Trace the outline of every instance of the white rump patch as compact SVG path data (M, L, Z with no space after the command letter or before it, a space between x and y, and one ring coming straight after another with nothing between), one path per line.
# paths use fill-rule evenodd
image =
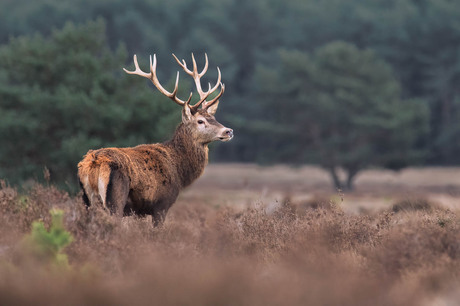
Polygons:
M103 178L100 176L99 175L98 184L98 189L99 195L102 201L103 206L106 207L106 202L107 188L108 182L105 182Z

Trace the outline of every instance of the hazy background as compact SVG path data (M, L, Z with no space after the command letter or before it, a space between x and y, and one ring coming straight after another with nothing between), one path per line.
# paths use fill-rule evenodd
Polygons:
M221 68L226 89L216 118L235 130L235 139L230 143L214 145L211 158L216 162L255 162L263 164L317 164L328 170L337 187L352 188L355 176L360 170L371 166L398 169L411 165L459 165L460 158L460 2L445 0L253 0L171 0L95 1L81 0L41 1L1 0L0 8L0 177L14 184L30 179L41 179L46 166L54 183L76 188L76 165L88 149L106 146L131 146L141 143L162 141L171 135L180 118L179 107L160 94L145 80L124 74L121 67L133 68L132 55L137 54L142 68L147 71L148 55L157 53L160 80L171 88L178 67L170 53L190 61L190 53L194 52L199 65L203 65L205 51L211 59L206 81L215 84L217 66ZM186 98L193 82L181 72L180 95ZM346 173L341 181L336 173L340 167Z

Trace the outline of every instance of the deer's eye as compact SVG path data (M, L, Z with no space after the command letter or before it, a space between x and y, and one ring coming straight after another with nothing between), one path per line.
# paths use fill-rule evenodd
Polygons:
M205 122L202 120L198 120L197 123L199 124L203 124Z

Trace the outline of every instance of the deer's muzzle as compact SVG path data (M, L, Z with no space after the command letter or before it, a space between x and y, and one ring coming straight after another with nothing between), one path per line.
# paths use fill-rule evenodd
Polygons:
M221 137L219 137L219 140L224 141L228 141L232 139L234 135L233 132L233 130L229 128L226 128L223 132Z

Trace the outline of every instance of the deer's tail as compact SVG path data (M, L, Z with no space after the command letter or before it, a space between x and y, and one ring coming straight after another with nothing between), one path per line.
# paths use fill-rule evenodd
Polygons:
M107 208L107 189L110 179L111 172L110 161L107 157L101 156L96 156L93 151L90 151L78 165L78 175L80 183L84 193L83 199L87 206L94 205L96 201L101 201L103 206Z

